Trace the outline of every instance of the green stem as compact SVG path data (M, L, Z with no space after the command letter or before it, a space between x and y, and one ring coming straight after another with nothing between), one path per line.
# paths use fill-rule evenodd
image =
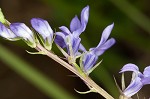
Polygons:
M75 74L79 77L89 86L90 86L95 89L95 91L107 99L115 99L110 95L103 89L94 82L90 77L86 75L86 77L84 74L84 76L77 71L74 67L70 65L66 62L61 59L56 55L55 55L52 53L48 51L42 46L39 44L38 44L36 48L38 51L44 51L48 57L52 58L54 60L59 63L66 68Z
M120 95L119 99L131 99L133 98L129 98L122 95Z

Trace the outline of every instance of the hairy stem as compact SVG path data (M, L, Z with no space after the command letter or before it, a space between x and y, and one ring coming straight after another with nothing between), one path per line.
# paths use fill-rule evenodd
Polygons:
M80 74L74 67L70 65L66 62L61 59L56 55L48 51L42 46L39 44L38 44L36 48L36 50L40 51L44 51L44 52L47 56L51 58L66 68L75 74L83 80L87 85L92 87L96 92L100 94L107 99L115 99L110 95L103 89L94 82L89 76Z

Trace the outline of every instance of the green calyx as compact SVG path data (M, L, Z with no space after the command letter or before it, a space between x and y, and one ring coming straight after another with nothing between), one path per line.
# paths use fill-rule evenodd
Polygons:
M5 21L6 23L5 18L2 12L1 7L0 9L0 22L5 23Z

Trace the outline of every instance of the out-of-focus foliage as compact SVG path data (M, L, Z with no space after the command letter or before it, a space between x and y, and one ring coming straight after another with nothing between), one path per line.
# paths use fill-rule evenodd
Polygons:
M4 62L9 65L9 69L10 68L20 75L21 76L23 77L32 84L39 89L48 96L56 99L60 98L63 99L78 99L74 96L72 96L58 85L50 79L49 79L44 75L37 70L38 69L32 68L32 66L18 57L14 54L10 52L6 48L1 45L0 46L1 51L0 54L1 59L0 57L0 59Z
M113 75L115 76L118 82L120 82L120 76L118 72L123 65L130 62L138 65L139 66L144 66L138 68L142 69L146 66L150 65L150 29L149 16L150 10L149 5L150 1L146 0L114 0L59 0L32 0L28 1L24 0L17 0L13 1L7 0L2 0L0 3L3 10L6 18L8 18L11 22L15 22L20 21L29 24L29 20L33 17L40 17L48 20L51 26L58 31L58 27L64 25L69 26L71 20L76 14L79 15L82 8L89 4L90 8L90 15L89 20L86 31L81 35L83 44L87 49L95 46L98 44L102 32L105 27L113 22L115 25L113 30L111 36L112 37L116 38L116 44L112 48L107 51L101 56L100 60L103 59L102 64L90 75L98 84L102 86L117 99L118 92L113 79ZM44 72L50 72L49 76L56 74L52 77L54 78L63 86L74 94L79 95L74 92L73 88L81 89L82 91L86 90L85 85L78 80L74 82L72 80L78 78L73 78L66 76L62 77L62 74L67 75L66 72L68 70L65 70L56 64L50 64L51 62L55 63L52 60L38 56L33 56L22 53L25 49L30 49L22 42L11 43L7 41L0 39L1 43L6 46L11 46L7 48L14 48L11 50L15 51L15 49L19 51L18 55L20 55L30 62L34 64ZM138 95L142 98L144 96L148 97L148 87L142 89ZM79 96L83 99L89 97L94 99L99 98L97 94L88 94ZM19 48L15 48L11 47L13 44L18 46L22 46L23 49ZM60 54L55 46L53 49L56 53ZM66 84L70 84L71 88ZM35 60L41 60L39 61L33 61ZM4 65L0 65L1 68ZM63 72L59 71L63 70ZM62 80L67 79L68 80Z

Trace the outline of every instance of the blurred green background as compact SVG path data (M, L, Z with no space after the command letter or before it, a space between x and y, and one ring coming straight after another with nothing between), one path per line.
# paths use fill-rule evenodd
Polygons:
M114 82L113 77L114 75L120 86L120 79L121 75L118 73L122 66L128 63L133 63L139 66L141 72L146 66L150 65L150 18L150 6L149 8L150 1L146 0L0 0L0 5L7 20L11 22L23 22L30 26L30 19L34 17L39 17L48 20L52 28L58 31L58 27L64 25L69 27L70 21L76 15L80 16L81 9L87 5L91 6L90 7L90 15L88 24L85 32L81 36L83 45L88 49L88 48L96 46L99 42L103 29L108 25L114 22L115 24L114 28L110 37L114 37L117 41L115 45L103 54L99 59L103 59L102 64L90 75L94 81L105 89L112 95L117 99L119 94L116 88ZM73 74L54 61L49 58L45 56L39 55L32 55L28 54L25 50L32 51L36 51L28 47L23 41L11 42L0 38L0 99L85 99L89 98L94 99L103 99L99 94L93 93L82 95L75 92L74 89L81 91L85 91L89 89L85 85L79 78L70 76ZM148 85L143 87L139 94L141 99L144 97L148 98L149 94L150 86ZM59 55L61 54L54 45L53 51ZM126 79L129 84L130 76L126 74Z

